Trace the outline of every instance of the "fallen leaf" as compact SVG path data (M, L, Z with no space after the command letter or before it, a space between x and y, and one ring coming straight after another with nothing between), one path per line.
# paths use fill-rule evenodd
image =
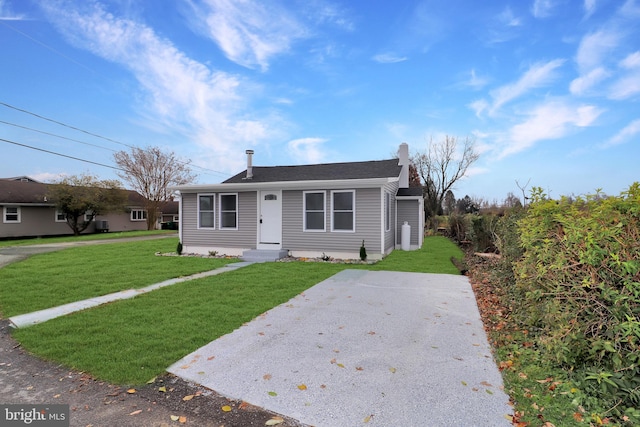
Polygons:
M322 389L326 389L326 385L325 384L321 384L320 387Z
M335 364L336 363L336 359L334 358L330 360L331 365L332 364Z
M188 401L192 399L193 399L194 395L188 395L184 396L182 400L184 401Z
M355 369L358 371L363 371L363 367L356 367Z
M179 420L179 416L173 415L170 416L170 417L172 421L177 421Z
M373 331L371 331L367 333L370 335L374 335L377 333Z
M284 419L278 416L275 416L269 420L264 424L267 426L272 426L280 424L284 422Z
M517 375L522 379L526 379L528 378L526 374L522 372L521 372Z
M277 393L273 391L269 391L268 394L271 396L277 396Z
M211 356L206 359L209 361L210 361L216 358L214 357L216 356Z
M59 398L61 395L62 394L57 394L52 397L56 398Z
M345 368L345 366L343 364L339 363L336 365L341 368Z
M187 420L186 416L180 416L178 421L183 424L187 422Z
M148 381L147 380L147 384L151 384L155 382L157 378L158 377L154 377Z
M305 384L301 384L296 387L300 390L306 390L307 388L307 386Z
M574 420L578 422L582 422L584 417L583 416L581 413L577 412L573 414L573 416Z
M238 408L242 410L246 409L249 405L246 401L242 401L239 406Z
M266 380L270 380L272 377L272 375L270 374L265 374L264 376L263 374L263 379Z
M139 414L142 413L142 410L138 410L134 411L129 414L130 416L134 416Z
M167 391L166 386L161 386L163 387L159 387L158 390L161 392L165 392Z
M130 389L128 389L127 392L128 394L132 394L136 393L136 390L132 388Z
M392 373L396 373L396 368L392 367L388 369L390 370L389 371Z
M370 422L374 415L372 414L364 418L363 422L366 423Z
M491 390L487 389L485 389L485 392L488 394L492 395L494 394Z
M482 381L480 384L485 386L488 387L493 387L492 384L491 384L486 381Z
M227 405L225 405L221 407L221 410L224 412L228 412L232 411L232 410L231 406Z

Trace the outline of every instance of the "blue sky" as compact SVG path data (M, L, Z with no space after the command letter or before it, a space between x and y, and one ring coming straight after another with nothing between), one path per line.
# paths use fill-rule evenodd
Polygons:
M481 156L465 179L453 189L457 199L466 195L500 201L510 192L520 195L516 182L545 188L552 196L589 194L600 188L608 194L618 194L639 179L640 139L640 0L445 0L402 1L248 0L99 0L0 0L0 139L111 166L113 150L156 145L192 161L200 183L217 183L245 168L245 149L255 149L254 166L388 159L402 142L408 142L411 152L426 149L430 140L440 141L445 135L474 139ZM115 170L0 141L0 177L27 175L46 181L64 174L93 173L102 178L115 178Z

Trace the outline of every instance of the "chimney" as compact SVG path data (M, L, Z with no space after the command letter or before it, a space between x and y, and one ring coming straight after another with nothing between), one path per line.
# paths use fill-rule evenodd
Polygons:
M409 188L409 151L407 143L403 143L399 145L398 156L399 160L398 164L402 167L400 174L399 181L399 188Z
M252 179L253 175L252 168L252 156L255 152L252 150L246 150L247 158L247 164L246 179Z

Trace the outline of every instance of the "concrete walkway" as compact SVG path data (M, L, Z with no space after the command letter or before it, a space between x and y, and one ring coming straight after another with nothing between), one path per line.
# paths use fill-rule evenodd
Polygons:
M295 298L267 312L233 332L216 340L188 355L170 367L169 372L222 394L297 419L303 423L320 427L387 426L511 426L508 415L512 413L508 397L502 389L502 378L493 359L470 283L465 276L354 270L345 270L311 288Z
M250 265L250 262L239 262L237 263L232 263L216 269L178 278L171 279L142 288L138 289L131 289L88 299L30 313L15 316L8 319L12 327L17 328L22 328L41 323L54 318L66 315L89 308L94 307L114 301L128 299L164 287L187 281L216 275Z

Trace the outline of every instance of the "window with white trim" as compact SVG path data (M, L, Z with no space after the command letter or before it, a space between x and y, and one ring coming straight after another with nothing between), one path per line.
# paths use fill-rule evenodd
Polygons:
M20 206L3 206L3 223L21 223L21 210Z
M66 214L60 210L56 209L55 216L55 222L66 222Z
M198 194L198 228L215 228L215 194Z
M303 210L304 214L303 219L303 231L325 231L325 191L317 192L305 191L303 194Z
M332 199L332 231L355 231L355 190L348 190L344 191L331 191Z
M92 212L93 211L86 211L84 217L85 222L89 222L93 220L95 217Z
M385 193L384 205L385 209L385 231L390 231L391 227L391 197L390 193L386 192Z
M232 194L220 194L220 229L233 229L237 230L238 216L238 196L236 192Z
M142 209L132 209L131 212L131 221L146 221L147 217L147 211Z

